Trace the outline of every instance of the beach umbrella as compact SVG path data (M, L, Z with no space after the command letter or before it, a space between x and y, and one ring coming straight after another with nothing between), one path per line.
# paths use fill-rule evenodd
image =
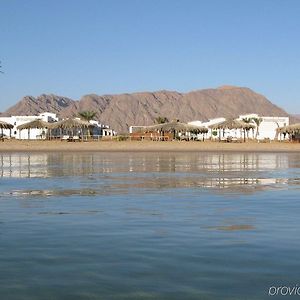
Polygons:
M289 133L289 126L285 126L281 127L278 127L276 130L276 136L275 138L279 137L277 136L280 135L280 141L281 139L281 135L283 134L284 136Z
M90 128L96 126L86 121L85 121L78 119L66 119L58 122L52 123L51 124L49 128L54 129L66 130L70 130L74 131L74 129L79 129L83 130L83 128Z
M14 126L11 124L7 123L3 121L0 121L0 125L2 137L3 137L3 130L5 129L9 129L11 134L11 130Z
M291 129L294 133L300 133L300 123L298 123L290 125Z
M297 131L297 125L300 129L300 124L295 124L291 125L280 127L276 129L277 133L290 134L295 133L293 132Z
M282 126L284 127L280 127L276 128L276 132L275 139L277 139L279 134L279 140L281 141L282 134L283 134L284 138L287 133L288 135L289 128L288 128L289 126Z
M48 128L50 124L50 123L42 121L43 120L38 119L33 121L17 126L19 127L16 128L20 130L27 129L41 129Z
M287 126L287 132L292 134L296 134L300 133L300 123L295 123L297 124L294 124Z
M175 132L189 132L193 131L196 133L207 133L208 131L207 127L202 127L188 124L177 121L172 121L172 122L157 124L151 126L147 126L143 128L142 129L143 132L157 131L164 132L173 132L175 138Z
M282 134L286 135L285 134L295 135L296 134L300 134L300 123L295 123L297 124L287 125L289 126L280 127L276 129L277 133L277 135L280 134L280 135Z
M28 131L28 139L30 139L30 129L44 129L48 128L50 124L47 122L43 121L39 119L37 119L32 121L31 121L18 126L17 129L21 131L25 129L29 130Z
M186 131L197 133L197 134L199 133L204 134L202 133L206 133L208 132L208 128L203 126L199 126L187 124L188 126L188 130Z
M188 131L194 134L202 134L202 139L204 142L205 138L204 134L208 133L208 128L203 126L192 125L188 124L189 126Z
M14 126L11 124L7 123L3 121L0 121L0 128L3 129L12 129Z
M203 133L207 132L207 128L193 125L188 124L175 121L173 121L171 122L165 123L152 125L152 126L145 127L143 130L151 131L158 130L156 131L172 132L176 131L179 132L183 132L183 131L187 132L195 130L199 130L199 132L203 132Z
M218 129L219 131L219 141L220 139L220 130L230 129L229 130L235 129L239 129L244 131L244 142L245 140L245 131L247 130L254 129L255 127L255 125L250 123L247 123L241 120L232 119L228 119L222 122L208 126L212 129Z
M50 127L51 129L55 129L57 128L69 130L69 129L80 128L86 128L95 126L89 123L89 122L78 119L66 119L58 122L52 123L51 123Z
M244 129L249 128L247 129L253 128L256 126L253 124L247 123L241 120L229 119L228 119L224 121L210 126L209 127L213 129Z

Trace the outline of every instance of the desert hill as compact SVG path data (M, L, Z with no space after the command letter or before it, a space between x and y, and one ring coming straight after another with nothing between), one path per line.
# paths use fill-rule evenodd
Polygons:
M264 116L289 116L285 111L272 103L265 97L255 92L248 88L228 86L224 86L216 89L208 89L193 91L186 93L181 93L173 91L142 92L138 93L100 96L95 94L85 95L78 102L69 98L55 95L42 95L37 97L27 96L3 113L2 116L17 115L34 115L45 111L57 113L61 117L71 117L76 115L81 111L92 110L98 113L96 117L101 123L109 125L118 132L127 132L130 125L148 125L153 124L154 119L159 116L163 116L169 119L178 119L183 122L198 120L205 120L222 116L227 117L236 117L241 114L252 113L257 113ZM292 117L292 122L297 119Z

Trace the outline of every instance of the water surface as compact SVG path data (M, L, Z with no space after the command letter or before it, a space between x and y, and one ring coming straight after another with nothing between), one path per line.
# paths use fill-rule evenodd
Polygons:
M233 153L229 154L201 153L72 153L24 154L0 154L0 289L1 299L233 299L267 299L269 286L291 286L300 285L300 234L300 154Z

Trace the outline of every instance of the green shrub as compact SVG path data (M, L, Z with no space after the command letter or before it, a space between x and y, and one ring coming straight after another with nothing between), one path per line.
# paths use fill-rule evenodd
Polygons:
M118 136L117 137L117 141L125 141L129 139L129 136L127 135L120 135Z

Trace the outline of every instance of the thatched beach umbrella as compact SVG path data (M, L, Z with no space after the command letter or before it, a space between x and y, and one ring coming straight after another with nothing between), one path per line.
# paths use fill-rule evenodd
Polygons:
M282 127L277 128L277 135L280 134L280 140L281 138L281 134L286 135L286 134L293 135L300 134L300 123L295 123L297 124L294 124Z
M76 128L87 128L93 125L89 123L90 122L79 120L81 119L66 119L61 121L53 123L52 123L50 127L53 129L57 128L66 129L66 130Z
M285 139L286 133L287 135L289 130L288 127L290 126L282 126L284 127L280 127L276 128L276 132L275 139L278 139L278 135L279 137L280 142L282 139L282 135L283 135Z
M16 128L20 130L27 129L41 129L48 128L50 124L50 123L42 121L43 120L38 119L33 121L17 126L19 127Z
M208 128L203 126L199 126L187 124L188 125L188 129L187 131L196 133L197 134L203 134L208 132Z
M187 131L188 127L188 124L173 121L173 122L164 123L160 124L157 124L149 127L154 130L169 132L178 131Z
M230 130L235 129L239 129L244 131L244 142L245 140L245 131L248 130L256 128L254 124L247 123L241 120L231 119L229 119L224 121L210 126L211 129L218 129L219 131L219 139L220 141L220 136L221 130L229 129Z
M10 137L11 135L11 130L14 126L11 124L1 121L0 120L0 124L2 139L3 137L3 130L5 129L9 129L10 131Z
M173 122L158 124L150 126L144 128L144 130L152 131L156 130L158 131L171 132L175 131L180 132L187 132L195 130L197 130L202 133L203 133L207 132L207 128L193 125L188 124L174 121Z
M84 128L89 128L94 127L94 125L86 121L85 121L78 119L66 119L58 122L52 123L51 122L50 128L53 129L67 130L71 130L73 133L74 129L81 129L81 133L83 134L82 132Z
M197 126L179 122L175 121L170 122L148 126L143 128L143 132L155 131L166 132L173 132L175 137L175 132L189 132L194 131L198 133L207 133L208 131L208 129L204 127Z
M296 134L300 133L300 123L298 123L290 125L290 129L294 134L298 133Z
M3 121L0 121L0 128L3 129L12 129L14 126L11 124L7 123Z
M284 127L279 127L276 129L276 133L279 134L286 134L290 132L290 128L289 127L291 126L282 126Z
M230 119L224 121L210 126L210 128L215 129L231 129L229 130L236 129L243 129L248 126L253 127L254 127L254 125L247 123L244 122L240 120Z
M188 131L194 134L202 134L202 139L204 142L205 138L204 134L208 133L208 128L203 126L192 125L188 124L189 126Z
M17 129L21 131L25 129L29 130L28 131L28 140L30 137L30 129L45 129L49 128L50 124L50 123L43 121L39 119L36 119L36 120L26 123L23 124L18 126Z
M295 123L297 124L291 124L293 125L286 126L282 128L281 127L281 132L285 132L291 134L296 134L300 133L300 123Z

